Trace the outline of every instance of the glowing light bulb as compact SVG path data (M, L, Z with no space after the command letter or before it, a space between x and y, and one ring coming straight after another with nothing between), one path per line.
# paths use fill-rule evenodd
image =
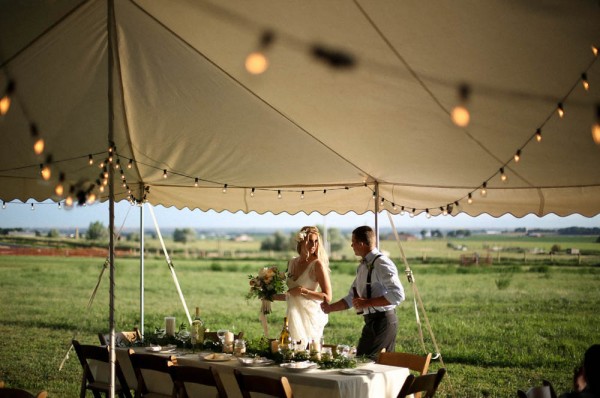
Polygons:
M45 144L44 140L41 138L37 138L35 141L33 146L34 152L36 155L40 155L44 150Z
M253 197L254 197L255 193L255 188L252 188L251 191L250 196Z
M87 203L91 205L92 204L96 201L96 194L93 192L92 192L88 195L87 202Z
M224 185L222 191L224 193L228 192L227 191L227 186L229 185L225 184Z
M400 211L400 215L403 216L405 214L405 210L404 206L402 206Z
M58 202L58 209L62 209L62 205L61 202Z
M64 187L62 183L60 182L56 185L55 190L55 194L60 197L61 196L63 195L64 191Z
M46 164L44 165L40 165L41 167L41 172L42 178L46 181L48 181L50 179L51 175L51 171L50 167Z
M487 195L487 191L486 187L482 187L480 191L480 195L483 197L486 197Z
M167 172L167 171L165 168L163 171L163 178L166 179L168 175Z
M281 190L278 190L278 196L277 194L278 199L281 199L282 197Z
M557 107L557 112L558 114L561 119L564 118L565 113L562 102L561 104L560 102Z
M0 116L2 116L6 114L10 108L11 102L10 96L6 95L0 99Z
M2 209L6 209L6 202L4 201L3 200Z
M502 182L506 182L507 181L507 177L505 173L503 168L500 168L501 180Z
M517 151L514 156L514 160L517 164L520 161L521 157L521 150L517 150Z
M199 179L197 178L195 178L194 186L197 187L199 186Z
M594 56L598 56L598 52L599 52L598 48L596 46L592 45L591 48Z
M69 207L71 207L73 204L73 197L69 195L65 200L65 205Z
M245 63L245 67L248 72L254 75L262 74L268 69L269 63L265 55L260 51L256 51L249 54L246 58Z
M429 209L426 209L426 218L429 219L431 218L431 213L430 215Z
M582 84L585 91L589 91L589 86L590 88L589 82L587 78L587 74L586 73L582 73L581 78L582 80Z
M99 190L102 194L104 192L105 188L104 189L104 184L103 184L99 186Z
M542 136L541 129L537 129L535 134L537 142L541 142L542 138Z
M466 107L459 105L454 108L451 113L451 118L454 124L460 127L465 127L469 124L470 120L470 114Z
M304 191L301 191L301 195L300 198L303 199L304 199L305 195L304 196Z
M132 159L130 159L127 166L128 169L131 169L132 167L133 162Z
M31 203L31 211L34 211L35 209L34 205L35 204Z
M93 157L91 154L88 157L88 161L89 165L93 165L94 162Z
M472 194L470 193L468 194L468 198L467 202L468 204L472 204L473 203Z
M600 145L600 121L599 121L595 123L592 128L592 135L594 142L598 145Z

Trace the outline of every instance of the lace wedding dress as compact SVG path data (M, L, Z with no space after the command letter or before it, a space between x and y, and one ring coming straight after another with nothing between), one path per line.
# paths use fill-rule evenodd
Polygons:
M304 345L310 343L313 339L318 343L323 333L324 328L328 321L328 315L324 313L320 307L320 301L309 299L302 295L294 296L290 295L287 299L287 313L290 335L295 341L301 340ZM317 290L319 286L315 276L314 268L317 260L315 260L308 265L303 273L295 280L290 275L294 274L292 267L296 266L297 259L291 259L288 265L288 270L287 285L289 289L300 286L313 291Z

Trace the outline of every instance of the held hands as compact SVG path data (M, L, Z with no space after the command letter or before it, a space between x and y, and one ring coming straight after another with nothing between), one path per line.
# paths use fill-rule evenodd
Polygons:
M330 307L333 307L324 300L320 305L320 306L322 310L325 314L329 314L331 312L332 308Z

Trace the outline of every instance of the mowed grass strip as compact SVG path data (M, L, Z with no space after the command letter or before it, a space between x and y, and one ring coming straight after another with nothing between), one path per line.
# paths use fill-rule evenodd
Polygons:
M517 388L526 389L548 378L559 392L570 389L572 371L589 345L600 342L600 267L517 266L465 267L442 265L412 265L418 290L425 306L427 317L449 373L440 390L441 397L514 397ZM88 301L103 269L104 260L97 258L68 258L0 256L0 378L8 385L35 391L47 389L52 397L78 397L81 369L73 351L61 371L58 370L74 337L84 343L97 344L97 332L108 330L109 270L105 269L96 298L88 309ZM256 274L259 267L275 264L285 267L285 261L229 260L175 260L175 269L190 312L196 305L210 330L225 328L245 331L246 338L259 338L263 333L258 319L259 301L245 301L249 274ZM169 270L164 260L145 260L145 330L150 331L164 326L164 316L176 316L178 324L185 321L185 314ZM115 259L115 318L118 331L140 325L139 296L140 263L134 259ZM413 305L414 292L400 268L401 279L407 294L407 301L398 308L399 328L396 350L422 353ZM325 333L326 342L356 344L363 321L351 311L331 314ZM345 295L354 275L355 262L332 263L332 280L335 300ZM269 318L269 335L278 336L286 305L277 301ZM426 350L436 352L422 312ZM435 370L443 364L438 360L432 362L431 369Z

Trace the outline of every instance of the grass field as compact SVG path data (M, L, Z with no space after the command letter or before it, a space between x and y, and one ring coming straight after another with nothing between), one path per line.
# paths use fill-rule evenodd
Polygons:
M559 392L569 389L573 369L589 345L600 342L600 268L587 266L561 266L524 264L481 267L460 267L454 264L416 264L411 266L448 374L441 387L440 397L514 397L517 388L525 389L548 378ZM104 273L97 296L89 310L87 304L103 266L103 259L0 256L0 378L9 386L19 386L33 391L47 389L52 397L78 397L81 368L73 352L62 371L58 370L72 338L88 343L97 344L96 333L108 329L108 270ZM276 260L193 260L177 259L174 264L189 309L200 306L203 318L210 329L226 328L244 331L247 338L256 338L262 334L258 318L259 302L248 302L243 298L248 288L247 275ZM152 259L145 262L145 327L147 331L163 325L164 316L174 315L179 323L186 318L165 260ZM139 261L134 259L116 259L116 319L117 329L129 329L139 325ZM412 301L414 296L411 285L402 277L408 300L398 308L399 327L397 350L421 353ZM325 332L326 342L356 344L363 321L351 311L332 314ZM355 262L332 262L332 280L335 300L344 295L353 278ZM274 312L269 317L269 333L275 337L280 331L284 310L284 303L273 303ZM435 351L431 339L426 337L427 351ZM435 360L431 367L434 371L442 364Z

